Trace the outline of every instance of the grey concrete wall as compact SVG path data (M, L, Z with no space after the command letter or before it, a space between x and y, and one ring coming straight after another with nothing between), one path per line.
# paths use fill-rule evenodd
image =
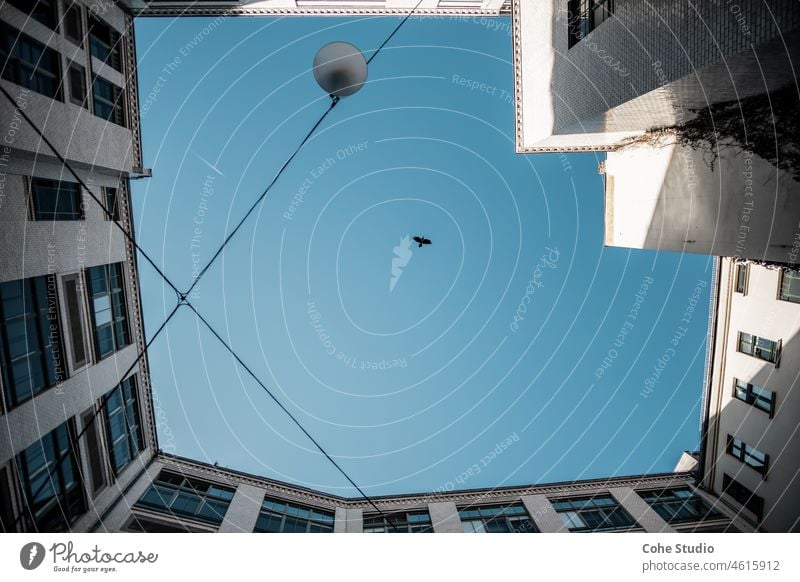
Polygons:
M239 484L218 532L237 533L248 533L253 532L260 510L265 493L263 489L247 484Z
M557 513L553 508L547 497L543 495L526 495L521 498L523 504L539 530L543 533L566 533L567 531Z
M0 465L4 464L20 451L25 449L68 419L80 414L120 382L120 376L134 361L138 355L136 346L132 344L96 364L73 376L57 387L51 388L11 410L0 418L0 424L4 435L0 442Z
M462 525L458 513L457 508L454 502L442 502L428 503L428 509L435 533L463 533Z
M627 487L609 488L609 492L646 532L669 533L675 533L675 530L644 501L632 488Z
M101 532L116 532L121 531L128 521L131 515L130 509L141 497L164 466L160 461L154 461L143 474L122 497L109 513L105 515L96 531ZM86 516L75 526L86 524L86 527L90 527L95 523L96 519L89 519L90 516ZM122 491L110 491L116 499ZM75 531L86 531L85 529L74 527Z

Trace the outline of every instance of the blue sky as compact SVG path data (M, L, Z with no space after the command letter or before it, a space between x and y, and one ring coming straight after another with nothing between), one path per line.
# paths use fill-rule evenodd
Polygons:
M357 94L341 101L201 282L192 300L260 377L369 495L523 484L672 470L682 451L697 448L711 265L709 257L603 247L603 184L596 155L515 155L510 20L412 18L370 65L368 84ZM133 183L137 238L182 288L188 284L329 104L309 70L315 52L327 42L344 39L370 54L397 23L391 18L153 19L136 21L144 158L154 177ZM183 307L149 354L161 446L165 451L345 495L356 493L187 309ZM175 303L175 295L140 261L146 329L152 333ZM434 244L422 248L402 243L405 236L426 235Z

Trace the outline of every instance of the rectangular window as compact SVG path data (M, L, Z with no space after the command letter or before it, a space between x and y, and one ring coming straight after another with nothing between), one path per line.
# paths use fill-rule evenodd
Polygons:
M93 97L93 113L97 116L116 124L125 127L124 108L124 100L123 91L118 87L112 83L100 77L95 76L93 79L92 89Z
M768 455L759 451L752 446L745 443L732 435L728 435L727 448L728 453L757 471L762 474L766 474L768 465Z
M66 8L63 21L64 23L64 36L78 46L82 47L84 38L83 30L82 11L81 5L76 1Z
M59 54L25 34L0 21L0 63L2 63L2 78L53 99L61 100L61 71Z
M564 525L571 531L578 532L622 530L636 528L637 524L627 511L619 505L617 501L610 495L598 495L593 497L581 498L559 499L552 501L552 506L559 515Z
M124 288L122 263L92 267L87 270L92 318L94 330L94 342L98 357L101 359L128 345L130 341L127 318L127 311Z
M96 415L96 410L93 405L81 415L82 425L85 429L84 440L85 439L88 456L92 490L94 495L104 488L107 483L104 459L101 454L102 446L98 429L98 424L100 417Z
M433 532L431 520L428 511L393 513L386 515L372 514L363 516L363 531L366 533L429 533Z
M55 276L41 276L33 278L0 283L0 363L7 406L11 408L66 379L59 321L58 301Z
M568 0L567 7L568 12L567 16L568 20L568 47L571 48L584 38L601 24L613 16L614 10L614 0Z
M234 489L187 477L163 470L137 503L138 506L166 513L179 517L184 517L214 524L220 524L234 495Z
M79 184L63 180L53 180L33 177L30 181L32 220L53 220L57 221L68 220L80 220L84 218L82 207L82 192Z
M87 320L84 304L84 289L81 275L76 274L63 276L62 283L66 320L67 336L71 350L71 365L73 372L88 364L89 356L89 345L86 331L88 328L86 324Z
M333 531L334 517L334 512L299 505L294 503L269 498L265 498L253 532L266 533L329 533Z
M136 456L143 448L143 439L136 386L135 376L131 376L105 396L106 430L109 446L111 464L116 474L123 470Z
M763 338L746 333L740 332L739 334L738 351L745 354L773 363L777 364L779 359L780 351L780 347L779 342Z
M6 0L7 3L15 7L35 20L53 30L57 30L57 23L56 0Z
M73 63L69 66L68 75L70 98L70 102L81 107L87 107L87 98L85 69L81 66Z
M473 533L535 533L539 531L521 503L515 503L510 505L467 507L458 510L464 532Z
M734 397L744 402L752 405L768 413L772 417L774 410L776 397L776 393L752 384L744 382L738 379L734 379Z
M764 503L764 499L754 493L749 489L728 475L723 473L723 493L727 494L755 515L760 520L763 513Z
M58 427L22 452L17 457L19 476L25 508L23 512L29 529L47 532L66 531L87 510L80 474L80 466L72 423L68 421Z
M782 269L781 271L780 278L779 299L785 301L797 303L800 303L800 270Z
M698 521L723 517L720 513L715 511L698 495L688 488L671 488L662 490L638 492L641 497L668 523L673 524Z
M118 71L122 71L121 62L121 49L120 34L110 26L95 17L89 16L89 33L90 51L92 55Z
M747 285L748 267L748 263L736 263L735 278L735 292L742 294L746 294Z
M104 214L104 218L108 220L112 220L120 221L120 216L118 204L118 189L111 187L103 187L103 192L106 208L111 216L105 213Z

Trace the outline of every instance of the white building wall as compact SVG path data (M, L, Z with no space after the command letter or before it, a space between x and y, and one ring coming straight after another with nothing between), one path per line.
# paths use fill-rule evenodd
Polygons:
M771 532L800 531L800 477L797 472L797 461L800 457L800 342L800 304L777 300L780 270L750 264L746 294L735 293L735 261L723 258L720 274L720 286L713 368L708 396L710 408L703 485L716 494L721 494L723 476L725 472L765 500L764 517L760 527ZM737 351L739 331L782 342L782 352L778 366ZM734 377L776 392L776 409L772 418L766 413L733 397ZM735 436L769 456L769 468L765 477L726 452L727 435ZM738 510L742 507L727 494L720 498ZM746 510L742 510L742 516L754 521L756 517Z
M604 22L571 49L568 45L567 0L513 1L517 142L517 151L524 152L592 149L608 150L624 138L654 127L679 123L686 114L682 108L695 108L743 97L782 85L791 69L786 53L797 55L800 5L790 0L766 3L757 0L737 2L735 11L727 2L696 2L615 0L614 17Z
M722 149L716 159L709 150L675 145L673 141L664 141L656 147L640 145L608 153L605 163L605 244L609 246L684 252L782 262L788 262L795 238L800 232L800 186L788 173L778 170L769 162L752 153L733 146Z

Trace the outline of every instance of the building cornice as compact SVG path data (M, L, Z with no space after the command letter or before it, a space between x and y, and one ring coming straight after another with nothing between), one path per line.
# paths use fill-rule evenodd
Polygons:
M695 481L691 473L673 473L605 478L536 485L490 488L431 493L418 493L370 497L371 502L361 498L343 497L267 478L228 469L160 452L156 460L164 463L166 469L177 470L193 476L202 477L229 485L244 483L265 490L268 494L314 506L374 509L372 503L387 511L423 506L438 502L454 502L458 504L469 504L489 502L496 502L505 498L514 499L528 495L564 496L582 493L588 490L627 487L636 489L666 487Z

